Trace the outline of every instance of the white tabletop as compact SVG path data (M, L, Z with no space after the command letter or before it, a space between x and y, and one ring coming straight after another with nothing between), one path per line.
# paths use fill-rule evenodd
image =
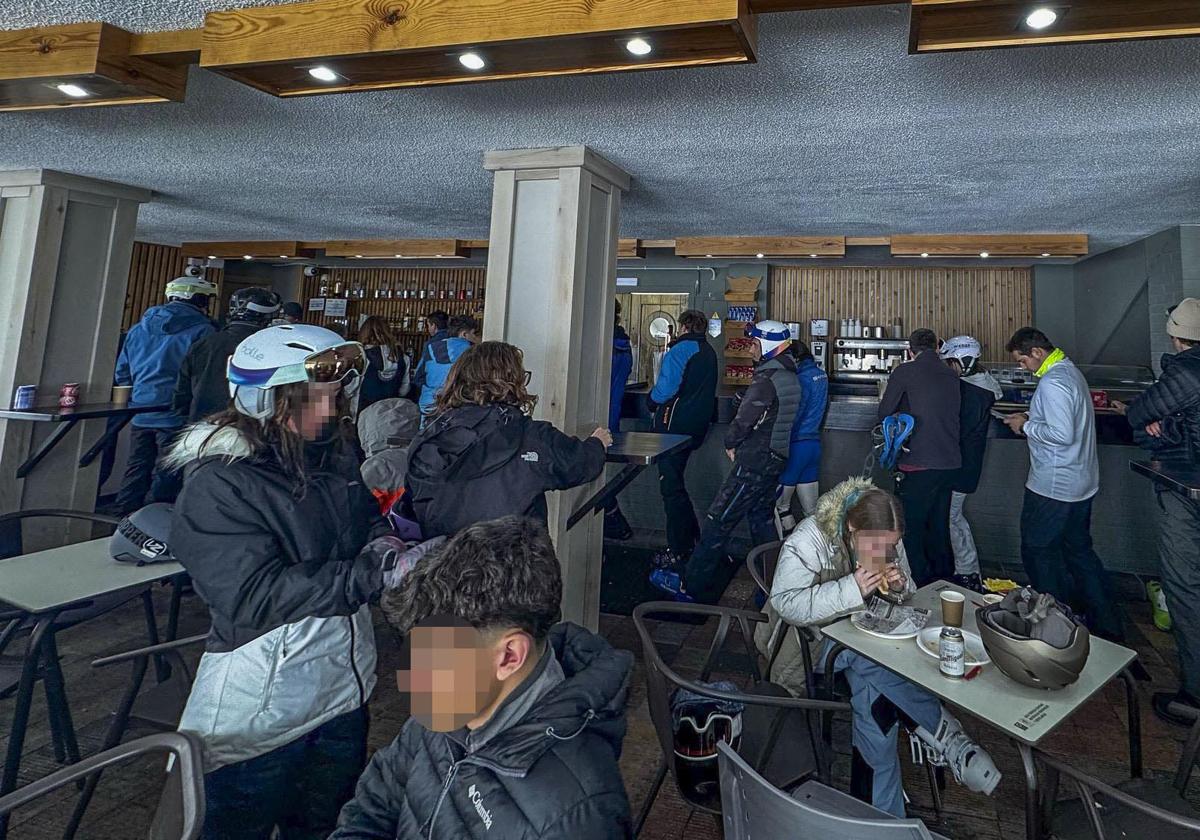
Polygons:
M108 537L0 560L0 601L30 612L41 612L161 580L183 572L183 567L175 562L154 563L141 566L114 560L109 552Z
M992 664L984 665L981 674L969 681L946 678L940 674L939 660L919 650L915 639L890 640L871 635L858 629L847 618L821 629L826 636L897 674L925 688L946 702L998 728L1011 737L1030 745L1035 745L1124 669L1136 656L1134 651L1092 636L1088 661L1078 680L1064 689L1052 691L1031 688L1013 681ZM939 592L952 588L965 594L964 629L976 632L975 605L982 605L981 596L946 582L936 582L920 589L907 604L932 610L928 626L941 626Z

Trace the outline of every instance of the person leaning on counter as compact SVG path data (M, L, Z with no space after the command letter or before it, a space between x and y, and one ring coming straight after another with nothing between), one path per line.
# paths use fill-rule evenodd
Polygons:
M1115 402L1116 409L1127 416L1137 443L1150 451L1157 461L1193 470L1200 467L1200 300L1189 297L1167 312L1166 330L1176 354L1163 354L1160 378L1128 406ZM1166 600L1179 657L1181 686L1177 693L1159 692L1153 695L1154 710L1162 718L1177 725L1190 726L1200 709L1200 617L1195 614L1195 605L1200 602L1200 505L1182 494L1155 483L1159 512L1159 548L1162 590Z
M1112 599L1105 569L1094 549L1090 531L1092 502L1100 487L1094 411L1087 382L1075 364L1040 331L1032 327L1017 329L1005 347L1016 363L1039 379L1028 413L1013 414L1003 421L1014 432L1027 437L1030 464L1021 516L1021 551L1023 565L1035 589L1085 613L1090 631L1114 642L1124 639L1120 615ZM1071 594L1080 592L1084 603L1076 603Z

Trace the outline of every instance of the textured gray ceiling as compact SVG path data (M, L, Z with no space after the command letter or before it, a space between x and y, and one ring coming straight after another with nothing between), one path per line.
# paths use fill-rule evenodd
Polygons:
M185 104L0 114L0 168L49 167L151 188L162 197L141 211L139 236L154 241L260 238L303 239L487 235L491 183L480 162L487 149L587 143L630 171L636 181L623 209L622 232L653 239L688 234L1088 231L1095 252L1177 223L1200 223L1200 38L908 56L906 6L886 6L765 16L761 21L759 65L551 79L280 100L193 67ZM0 0L0 29L100 18L137 30L199 24L204 3L179 0Z

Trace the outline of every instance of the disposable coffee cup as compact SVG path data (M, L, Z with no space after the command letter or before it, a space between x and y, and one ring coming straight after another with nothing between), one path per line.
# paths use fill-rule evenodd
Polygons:
M940 593L940 597L943 625L951 627L961 628L963 620L965 597L962 593L951 590L947 590Z
M128 404L133 386L123 386L119 385L113 387L111 397L112 404L123 406Z

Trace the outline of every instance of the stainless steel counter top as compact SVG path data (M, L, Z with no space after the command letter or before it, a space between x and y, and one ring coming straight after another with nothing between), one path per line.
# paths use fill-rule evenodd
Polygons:
M1132 471L1148 478L1152 481L1196 501L1200 501L1200 470L1183 465L1166 464L1158 461L1130 461L1129 466Z

